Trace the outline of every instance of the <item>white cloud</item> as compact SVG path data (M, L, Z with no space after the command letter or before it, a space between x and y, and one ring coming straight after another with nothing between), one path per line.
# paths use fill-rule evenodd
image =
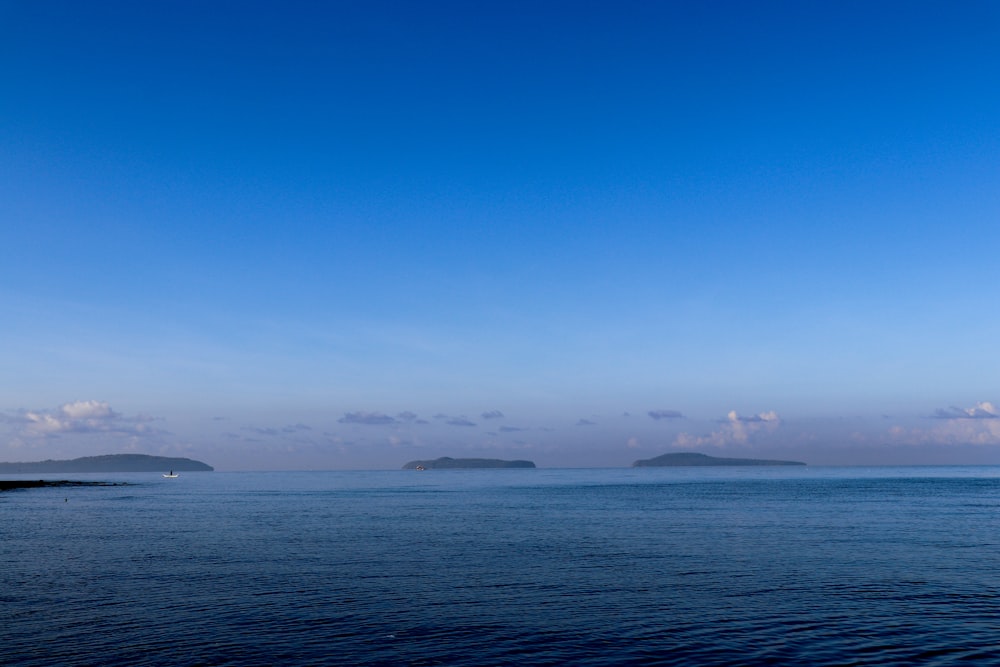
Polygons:
M942 419L929 428L907 428L897 425L891 427L888 432L891 441L898 444L967 445L1000 445L1000 419L972 417L964 418Z
M771 423L780 421L778 415L773 411L758 414L749 416L741 416L735 411L730 411L727 415L727 421L734 423Z
M950 407L946 409L938 409L931 416L930 426L905 427L900 425L893 425L887 432L890 441L897 444L930 445L1000 445L1000 413L992 402L977 402L973 407L967 408Z
M731 441L743 444L748 442L754 434L763 431L770 433L777 429L780 424L780 420L777 414L772 411L744 417L739 415L734 411L730 411L727 416L726 431Z
M962 409L953 406L946 409L937 409L931 417L939 419L996 419L1000 418L1000 414L991 402L978 402L974 407Z
M48 414L36 412L28 411L23 413L25 426L23 432L30 434L42 435L48 433L56 433L61 431L68 430L68 423L65 423L56 417Z
M79 401L65 404L59 408L59 411L69 419L74 420L110 420L121 416L112 410L108 403L94 400L88 401Z
M704 446L723 447L733 445L743 445L748 444L760 437L774 433L781 426L781 420L775 411L764 412L748 416L741 416L735 411L730 411L725 419L720 421L721 427L705 436L696 436L681 432L675 439L674 446L686 448Z
M107 402L88 400L67 403L53 410L21 410L10 416L3 417L2 421L14 424L17 436L32 438L51 437L63 434L83 434L94 433L140 435L156 432L148 424L153 418L142 416L127 418L114 411Z

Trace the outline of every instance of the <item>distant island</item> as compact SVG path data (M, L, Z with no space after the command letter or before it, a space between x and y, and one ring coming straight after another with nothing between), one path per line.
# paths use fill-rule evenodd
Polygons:
M38 462L8 463L0 461L0 474L89 473L140 472L149 472L178 471L185 472L214 471L213 467L202 462L186 458L164 457L139 454L114 454L79 458L70 460L49 460Z
M804 462L756 459L726 458L714 457L698 453L684 452L686 453L669 453L650 459L634 461L633 467L707 466L805 466Z
M486 469L509 468L536 468L535 464L531 461L521 460L508 461L496 459L464 458L458 459L447 457L442 457L435 460L419 460L406 463L402 469Z

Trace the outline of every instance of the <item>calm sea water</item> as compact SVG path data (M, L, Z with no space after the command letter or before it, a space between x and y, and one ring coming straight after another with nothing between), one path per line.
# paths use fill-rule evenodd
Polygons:
M171 481L158 475L78 475L71 478L128 481L128 486L36 489L0 493L0 663L7 665L617 665L905 665L1000 664L1000 468L773 468L339 472L323 473L189 473Z

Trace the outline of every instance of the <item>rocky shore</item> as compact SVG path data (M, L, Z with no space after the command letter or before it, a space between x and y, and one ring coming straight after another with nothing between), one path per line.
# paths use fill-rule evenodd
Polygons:
M60 480L56 481L48 480L0 480L0 491L3 491L28 488L53 487L105 486L117 486L126 485L126 483L116 483L96 481L80 481Z

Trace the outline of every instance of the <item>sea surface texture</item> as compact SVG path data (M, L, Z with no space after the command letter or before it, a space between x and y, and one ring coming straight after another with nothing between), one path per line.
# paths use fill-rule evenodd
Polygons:
M79 475L72 478L128 482L128 486L30 489L0 493L0 663L6 666L51 665L973 665L1000 665L1000 467L938 468L796 468L398 471L306 473L188 473L171 480L158 475Z

